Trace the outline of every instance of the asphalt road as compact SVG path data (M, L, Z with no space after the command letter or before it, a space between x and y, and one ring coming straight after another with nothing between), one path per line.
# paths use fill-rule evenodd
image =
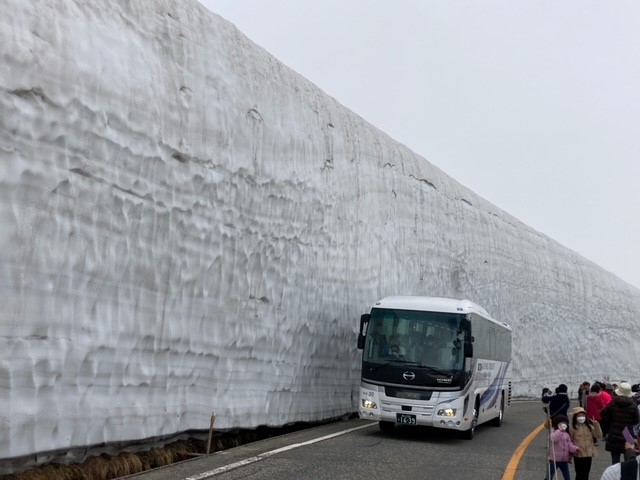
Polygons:
M505 413L504 423L500 428L484 425L478 427L474 440L464 440L449 432L418 427L406 427L391 434L383 434L375 424L360 420L334 423L277 437L191 460L153 471L126 477L138 480L202 480L209 478L220 480L250 479L255 480L294 480L306 479L329 480L351 479L386 480L418 479L443 480L471 479L478 480L501 480L508 463L523 440L543 422L544 416L540 402L515 402ZM542 480L546 472L545 429L530 444L520 462L513 480ZM608 461L609 456L601 444L599 457L594 462L591 479L598 480Z

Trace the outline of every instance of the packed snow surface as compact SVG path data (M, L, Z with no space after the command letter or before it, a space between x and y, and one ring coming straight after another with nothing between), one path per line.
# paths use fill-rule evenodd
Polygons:
M250 41L231 24L192 1L162 0L126 2L66 0L61 2L5 0L0 21L0 389L0 458L168 435L191 429L207 429L212 411L219 429L326 419L356 410L360 353L355 349L359 316L380 298L394 293L469 298L513 326L515 395L538 395L540 387L606 377L640 380L640 347L634 334L640 317L640 291L492 205L343 106Z

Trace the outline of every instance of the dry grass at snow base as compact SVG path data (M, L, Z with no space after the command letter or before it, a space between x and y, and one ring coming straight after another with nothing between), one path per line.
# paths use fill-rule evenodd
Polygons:
M123 452L116 455L104 454L87 458L83 463L71 464L50 464L32 468L22 472L0 476L0 480L110 480L168 465L195 457L206 453L207 440L191 438L187 440L174 442L161 447L135 453ZM339 420L339 418L316 423L297 422L283 427L259 427L254 430L242 430L231 432L216 432L211 442L210 453L224 450L260 440L296 431ZM342 416L340 420L358 417L355 412L350 416Z
M105 454L90 457L82 463L74 464L52 464L31 468L22 472L0 476L0 480L109 480L149 470L193 458L199 454L206 453L206 441L192 439L173 443L160 448L153 448L149 450L135 453L124 452L113 456ZM223 450L258 440L258 434L254 432L242 432L234 434L226 434L214 439L211 446L211 452Z

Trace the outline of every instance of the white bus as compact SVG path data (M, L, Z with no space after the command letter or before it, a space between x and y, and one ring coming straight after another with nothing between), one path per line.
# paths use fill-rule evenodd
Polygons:
M458 430L465 438L472 439L477 425L489 421L496 426L501 426L505 408L511 404L512 385L510 375L512 331L509 325L492 319L484 309L470 301L430 297L397 296L385 298L375 303L370 313L361 316L358 348L363 350L359 411L359 416L364 419L378 421L381 429L386 432L398 425L421 425Z

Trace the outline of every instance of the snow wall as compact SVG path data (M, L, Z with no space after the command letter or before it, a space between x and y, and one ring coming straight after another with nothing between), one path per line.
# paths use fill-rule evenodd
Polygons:
M343 106L260 48L229 23L193 1L162 0L127 2L69 0L60 2L7 0L0 18L0 421L0 459L163 436L193 429L207 429L213 411L220 429L328 419L356 410L360 352L355 348L359 317L379 298L396 293L470 298L513 327L515 396L538 396L541 387L601 378L640 380L640 345L631 334L640 317L640 291L492 205Z

